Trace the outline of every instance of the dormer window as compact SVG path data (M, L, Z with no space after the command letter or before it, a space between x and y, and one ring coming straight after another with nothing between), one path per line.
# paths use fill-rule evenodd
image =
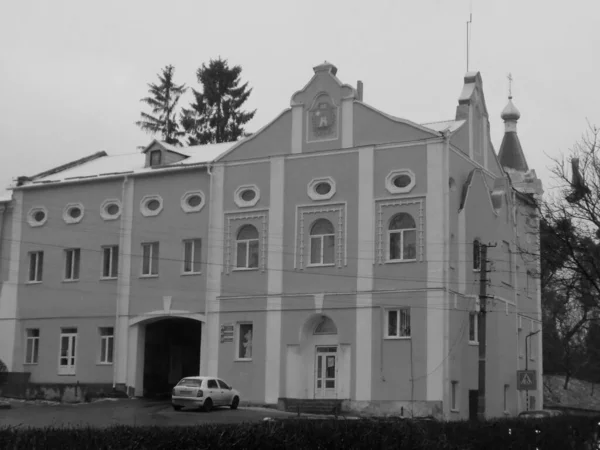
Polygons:
M162 154L161 150L154 150L150 152L150 165L151 167L158 166L162 164Z

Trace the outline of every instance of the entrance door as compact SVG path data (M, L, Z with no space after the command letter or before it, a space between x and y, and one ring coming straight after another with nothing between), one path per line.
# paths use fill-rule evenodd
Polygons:
M315 398L336 398L336 386L337 382L336 378L337 372L337 347L319 347L316 347L315 376Z
M473 421L477 421L478 406L479 392L478 390L469 390L469 420Z

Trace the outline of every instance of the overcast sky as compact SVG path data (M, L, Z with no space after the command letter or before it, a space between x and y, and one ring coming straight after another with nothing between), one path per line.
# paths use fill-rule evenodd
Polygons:
M289 106L291 95L312 77L312 67L326 60L336 64L341 81L355 86L358 79L364 82L364 101L388 113L420 123L454 118L466 68L466 22L472 9L470 71L481 71L494 145L498 152L504 129L500 114L507 101L508 73L513 75L513 101L522 114L517 128L529 165L549 185L548 156L569 150L587 128L587 121L600 126L600 2L596 0L416 0L340 0L167 1L141 0L86 2L75 0L29 1L5 0L0 10L0 192L15 176L33 174L101 150L112 154L137 152L136 147L153 139L134 125L144 107L139 100L147 94L147 85L166 64L175 65L175 81L196 87L195 70L218 55L243 68L242 76L254 89L246 108L259 110L247 129L254 132Z

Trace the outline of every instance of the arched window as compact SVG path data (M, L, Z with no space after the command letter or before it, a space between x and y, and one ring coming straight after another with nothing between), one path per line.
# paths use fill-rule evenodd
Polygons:
M257 229L251 225L244 225L238 232L236 241L237 257L237 268L258 268L259 262L259 235Z
M330 221L323 219L318 219L312 226L310 232L311 251L310 262L311 265L330 265L334 264L335 252L335 233L334 228Z
M416 259L416 227L414 219L410 214L404 213L399 213L392 217L390 221L388 230L389 236L389 261L404 261Z
M480 271L481 265L481 248L480 241L476 238L473 242L473 270L476 271Z
M334 322L328 317L324 316L321 320L316 326L313 334L317 335L322 334L337 334L337 328Z

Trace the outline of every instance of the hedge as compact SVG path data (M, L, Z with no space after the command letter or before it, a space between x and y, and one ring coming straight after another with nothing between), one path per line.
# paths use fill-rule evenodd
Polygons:
M220 425L201 425L193 427L140 427L118 426L107 428L0 428L0 449L110 449L284 449L392 449L396 450L441 449L469 450L474 449L525 449L532 448L565 449L570 448L570 427L578 429L582 439L590 435L591 427L588 417L558 417L540 420L507 420L481 423L459 422L415 422L397 419L327 420L312 420L292 419L252 423ZM542 430L541 434L534 433L536 425Z

